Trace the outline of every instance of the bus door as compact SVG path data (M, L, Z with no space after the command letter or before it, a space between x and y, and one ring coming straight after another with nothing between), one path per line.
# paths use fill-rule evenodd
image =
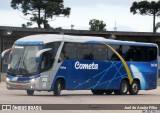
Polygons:
M51 56L51 54L46 52L46 54L45 52L42 56L42 60L40 66L41 76L40 83L39 84L41 89L44 90L49 90L51 85L51 81L52 83L51 78L51 77L53 74L52 66L53 64L53 60Z

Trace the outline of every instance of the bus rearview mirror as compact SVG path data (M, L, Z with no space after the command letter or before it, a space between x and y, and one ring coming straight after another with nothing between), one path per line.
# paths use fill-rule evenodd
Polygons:
M40 62L41 61L41 57L43 53L49 51L53 49L51 48L45 48L47 49L43 49L37 52L36 57L36 62Z
M1 61L3 62L7 53L11 51L11 48L4 50L1 55Z

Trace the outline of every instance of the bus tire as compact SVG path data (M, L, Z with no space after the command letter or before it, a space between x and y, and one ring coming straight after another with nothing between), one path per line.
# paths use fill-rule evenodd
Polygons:
M140 87L140 86L139 82L134 80L130 87L129 92L131 95L137 95L139 91Z
M115 90L114 93L117 95L126 95L128 93L129 89L129 85L128 81L124 80L122 80L120 85L120 89L119 90Z
M102 90L91 90L91 92L95 95L103 95L104 93L104 91Z
M34 90L27 90L27 94L30 96L32 96L34 94Z
M62 88L62 85L61 80L57 79L59 80L56 80L54 87L54 96L59 96L61 92Z
M107 90L103 92L107 95L110 95L114 92L111 90Z

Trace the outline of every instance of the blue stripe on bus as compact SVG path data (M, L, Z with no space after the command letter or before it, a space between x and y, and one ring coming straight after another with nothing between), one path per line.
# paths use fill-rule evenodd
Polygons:
M11 80L16 79L16 81L22 81L31 80L31 79L40 77L40 74L38 74L31 76L21 77L9 75L6 76L6 78L9 78Z
M43 45L43 42L41 41L16 41L15 44L20 45Z

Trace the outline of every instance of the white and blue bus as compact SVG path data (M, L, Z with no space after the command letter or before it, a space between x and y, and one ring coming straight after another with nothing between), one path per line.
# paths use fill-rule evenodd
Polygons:
M27 36L23 38L17 40L11 48L4 51L1 56L2 57L2 61L7 57L7 53L9 53L8 58L9 59L6 80L6 85L7 89L16 90L26 90L28 95L33 95L35 91L53 91L53 95L59 96L62 90L91 90L93 94L97 95L108 94L112 94L114 91L114 94L123 95L128 94L128 91L132 95L138 94L139 90L149 90L157 88L158 66L158 46L153 43L144 43L136 42L122 41L107 39L101 37L81 36L58 35L52 34L44 34L38 35Z

